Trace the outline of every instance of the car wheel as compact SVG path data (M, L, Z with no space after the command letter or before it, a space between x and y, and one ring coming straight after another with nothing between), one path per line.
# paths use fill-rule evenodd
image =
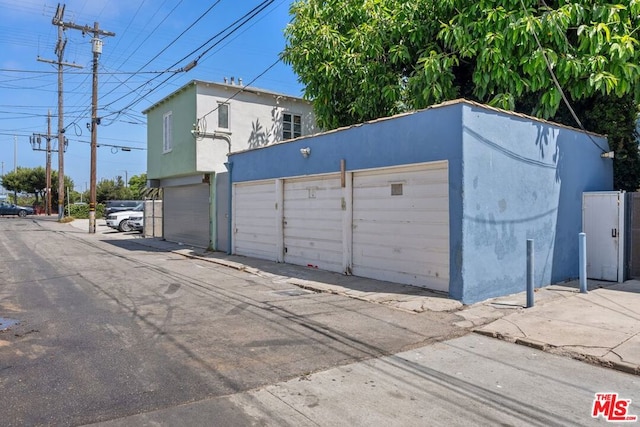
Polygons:
M26 217L27 213L25 210L21 210L18 212L18 216L22 218Z
M118 228L120 232L127 232L131 231L131 227L128 221L128 220L124 219L126 220L121 221Z

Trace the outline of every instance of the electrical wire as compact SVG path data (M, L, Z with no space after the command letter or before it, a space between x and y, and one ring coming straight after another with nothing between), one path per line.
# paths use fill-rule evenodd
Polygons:
M212 5L193 22L185 29L173 40L159 52L142 66L141 65L140 70L148 65L156 59L170 47L174 44L188 31L194 26L202 19L216 6L222 1L218 0ZM111 91L102 96L107 96L122 85L119 85ZM117 100L106 105L108 106L123 98L118 98ZM170 13L172 13L177 7L181 2L179 2ZM126 79L122 84L126 83L130 79ZM169 67L170 69L177 64L177 63Z
M245 25L252 19L272 4L274 0L266 0L257 6L208 40L200 46L170 66L170 68L183 61L191 55L216 38L228 31L223 37L199 55L192 63L196 63L201 57ZM110 114L110 115L119 114L133 107L145 99L148 95L157 90L169 80L174 77L177 73L174 73L159 84L137 99L136 99L118 111ZM105 107L111 105L129 95L126 95L106 105ZM153 79L150 79L145 85L151 82ZM142 85L135 89L143 87Z
M197 119L196 128L202 123L203 133L206 134L206 130L207 126L206 121L206 117L218 110L219 106L227 103L241 93L248 87L264 75L274 67L282 60L279 56L278 59L270 65L264 70L250 81L250 82L243 86L237 91L224 101L220 103L213 109L201 117Z
M591 135L589 131L587 131L579 119L566 96L554 72L550 62L543 48L533 25L531 27L531 32L542 55L553 82L556 88L559 92L565 104L573 118L576 122L581 130L584 131L592 143L604 154L607 151L598 145ZM529 11L526 7L524 0L519 0L527 17L529 17Z

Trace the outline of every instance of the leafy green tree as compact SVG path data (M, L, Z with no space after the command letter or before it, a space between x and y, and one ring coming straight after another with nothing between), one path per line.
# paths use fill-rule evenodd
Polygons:
M313 100L317 121L322 128L330 129L424 107L442 101L462 97L576 126L576 121L563 113L563 93L587 129L594 131L607 127L597 120L608 117L628 132L637 118L640 95L640 46L636 38L640 24L640 0L622 0L615 4L600 0L547 1L529 0L478 0L474 2L458 0L356 0L347 2L338 0L297 0L291 6L292 21L285 31L287 42L283 55L305 86L305 96ZM637 189L640 179L635 143L635 132L617 136L607 131L611 146L619 151L616 161L616 188ZM597 102L611 110L605 114L598 114ZM622 170L628 171L625 179L619 175ZM626 108L629 114L615 115Z
M52 206L55 211L58 205L59 195L58 189L59 185L58 175L57 171L52 171L51 189L52 195ZM74 182L69 176L65 174L64 179L64 183L65 193L63 196L63 205L66 206L68 202L67 188L70 190L74 188Z
M290 64L305 87L305 96L313 100L317 123L324 129L331 129L385 116L410 109L422 107L409 94L409 80L418 78L421 54L432 51L439 52L444 50L437 38L441 20L448 20L452 13L443 4L448 2L417 0L411 2L399 0L357 0L348 2L336 0L299 0L292 4L290 11L293 16L292 22L285 30L287 44L283 53L283 60ZM439 99L454 95L453 88L449 83L446 93L440 94ZM453 64L446 64L439 71L443 72Z
M2 176L2 180L4 188L9 191L14 193L14 203L18 204L17 203L17 197L18 193L25 191L25 182L23 178L22 168L18 167L15 171L8 172Z
M129 185L129 189L134 199L138 199L143 198L143 195L146 188L146 183L147 179L146 177L146 173L139 175L135 175L130 178L128 183Z
M32 194L35 198L35 203L38 204L40 198L43 198L46 190L46 173L43 167L30 168L18 167L15 171L9 172L2 177L3 182L6 189L14 192L14 202L17 203L17 193L25 193Z
M30 169L23 169L24 173L23 178L25 182L24 185L24 191L28 193L33 194L35 198L35 204L40 204L39 200L45 198L46 190L46 170L42 167L37 167Z
M103 179L96 184L96 197L97 203L103 203L108 200L127 200L132 199L132 193L130 189L126 187L123 178L119 176L114 179Z
M640 102L640 47L634 36L640 24L640 1L624 0L619 4L589 0L544 3L537 0L481 0L473 2L458 0L357 0L348 2L337 0L298 0L291 6L292 22L285 30L287 42L282 58L291 65L305 86L305 95L313 100L319 124L325 128L347 125L405 110L419 108L460 96L470 96L479 101L514 110L518 100L532 95L538 97L531 113L544 118L553 117L560 105L561 97L546 63L553 69L559 84L574 101L598 95L633 95L635 102Z

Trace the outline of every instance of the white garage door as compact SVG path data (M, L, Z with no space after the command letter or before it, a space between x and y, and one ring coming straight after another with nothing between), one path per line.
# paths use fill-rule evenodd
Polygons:
M391 168L353 173L353 275L367 277L424 287L448 292L449 282L449 233L448 164L443 162L415 166Z
M277 240L276 223L276 201L275 184L274 180L234 184L233 203L233 253L246 256L276 261L276 244Z
M284 262L306 266L313 266L325 270L342 272L342 191L339 175L284 180Z
M197 184L174 187L166 187L163 191L164 238L169 241L178 242L205 248L209 246L209 184Z

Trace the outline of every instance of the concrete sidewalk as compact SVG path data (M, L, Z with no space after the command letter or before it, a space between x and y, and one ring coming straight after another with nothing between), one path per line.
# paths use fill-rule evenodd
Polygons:
M528 309L520 309L493 322L476 329L476 332L546 351L601 365L634 374L640 375L640 281L630 280L621 284L601 284L591 283L594 288L584 295L573 289L545 289L546 292L557 292L560 297Z
M97 238L123 238L156 250L169 251L188 257L204 260L315 291L338 294L418 314L425 311L454 311L461 319L456 325L484 335L593 363L630 373L640 375L640 281L632 280L619 284L609 282L589 281L589 292L581 295L577 281L536 289L534 307L526 309L526 292L521 293L498 298L467 306L450 299L444 294L419 288L334 273L311 268L207 251L154 238L143 238L139 233L116 233L105 227L98 227ZM79 220L69 224L77 229L88 230L88 220Z

